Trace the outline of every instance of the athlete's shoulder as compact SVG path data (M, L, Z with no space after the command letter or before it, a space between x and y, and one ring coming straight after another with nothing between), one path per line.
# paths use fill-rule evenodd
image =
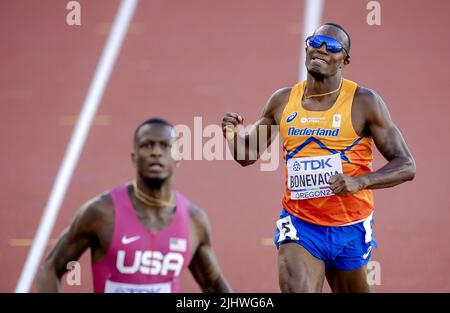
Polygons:
M370 88L365 87L360 85L358 85L355 92L355 97L358 97L360 100L368 102L373 101L380 97L377 92Z
M378 93L372 89L359 86L355 92L355 95L353 103L354 106L357 114L364 117L366 123L378 123L382 120L390 120L389 111L386 105Z
M380 96L377 92L372 89L360 86L358 86L355 92L354 100L354 104L358 105L359 107L365 111L372 112L380 109L385 107L385 104Z
M382 100L380 96L377 92L372 89L358 85L355 92L355 100L364 105L372 106L382 102Z
M291 91L293 87L283 87L278 89L272 94L275 96L280 97L284 97L289 96Z
M272 103L278 105L286 103L289 99L292 89L292 87L282 87L284 88L277 89L271 96L269 103Z
M113 207L112 198L109 192L105 192L89 200L82 205L78 212L79 221L84 227L95 229L101 226L103 222L110 217L113 213Z
M189 219L195 222L195 223L199 222L202 222L207 216L204 210L199 207L198 205L193 202L185 195L178 191L176 192L177 196L185 205L187 209L189 217Z
M85 205L91 209L92 211L96 211L99 213L103 212L103 211L111 209L113 205L112 197L110 192L104 192L86 202Z
M273 93L267 102L263 109L262 116L269 119L275 123L275 124L279 124L280 119L283 111L289 100L292 89L292 87L285 87L277 90Z
M194 203L190 201L188 206L190 219L192 220L197 227L201 228L208 227L209 223L209 220L207 214L204 210Z

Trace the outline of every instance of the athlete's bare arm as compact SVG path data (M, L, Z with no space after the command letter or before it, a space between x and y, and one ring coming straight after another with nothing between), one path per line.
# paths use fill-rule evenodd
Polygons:
M97 199L86 204L79 210L70 226L64 230L61 236L52 250L41 266L37 281L37 286L38 292L56 292L60 291L60 281L64 273L68 271L67 266L69 262L78 260L83 253L90 247L94 247L98 246L98 240L97 231L104 218L104 214L100 204L101 200Z
M330 178L331 188L336 194L351 194L363 189L377 189L391 187L413 179L415 175L416 169L415 162L398 128L392 121L388 110L381 97L371 90L365 88L359 87L355 95L354 106L356 106L352 113L356 114L354 125L356 131L365 136L371 136L378 149L388 162L385 166L369 174L351 177L344 174L340 174Z
M264 107L260 118L252 126L249 132L242 133L243 127L243 117L237 113L229 112L223 117L222 124L223 134L227 141L230 150L235 160L244 167L255 163L260 156L270 145L273 137L271 126L279 125L279 121L283 110L289 99L291 88L283 88L276 91L270 98ZM266 135L266 140L259 140L260 136L263 136Z
M193 222L193 228L191 231L197 240L193 243L194 240L191 240L191 244L196 244L192 259L189 268L194 278L204 293L225 293L232 292L232 290L222 273L219 265L211 245L211 237L210 225L206 213L194 205L191 205L190 212L191 218Z

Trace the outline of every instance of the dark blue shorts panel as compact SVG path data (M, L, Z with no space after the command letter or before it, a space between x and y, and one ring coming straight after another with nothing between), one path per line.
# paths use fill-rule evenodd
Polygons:
M315 257L323 261L325 264L326 269L353 270L361 267L368 263L371 257L373 247L376 248L377 244L372 232L373 226L373 220L372 216L362 222L356 224L345 226L322 226L309 223L289 214L285 209L282 209L277 225L274 241L277 248L282 244L288 242L295 242L303 247Z

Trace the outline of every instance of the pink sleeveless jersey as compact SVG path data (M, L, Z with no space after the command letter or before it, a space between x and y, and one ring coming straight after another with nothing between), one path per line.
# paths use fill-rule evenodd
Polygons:
M147 229L139 220L133 207L126 186L114 188L111 192L115 213L114 229L113 238L106 255L99 261L92 263L92 267L94 287L94 292L133 293L157 293L178 292L180 285L180 274L183 269L187 268L190 262L189 229L189 202L181 193L176 192L176 212L171 222L164 228L156 232Z

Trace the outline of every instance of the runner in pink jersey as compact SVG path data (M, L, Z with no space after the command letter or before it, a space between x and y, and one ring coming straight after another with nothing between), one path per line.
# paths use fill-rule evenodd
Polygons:
M211 246L209 221L205 212L192 203L180 193L173 190L172 186L173 174L177 164L171 152L175 141L174 130L172 125L161 119L151 119L144 122L136 129L134 139L134 150L131 155L137 172L136 182L117 187L91 200L82 207L71 224L64 232L42 266L37 281L38 290L42 292L55 292L60 290L60 281L67 268L69 262L78 260L85 250L91 248L91 256L94 287L94 292L157 293L180 292L180 275L185 268L189 269L203 292L228 292L232 291L222 273Z

